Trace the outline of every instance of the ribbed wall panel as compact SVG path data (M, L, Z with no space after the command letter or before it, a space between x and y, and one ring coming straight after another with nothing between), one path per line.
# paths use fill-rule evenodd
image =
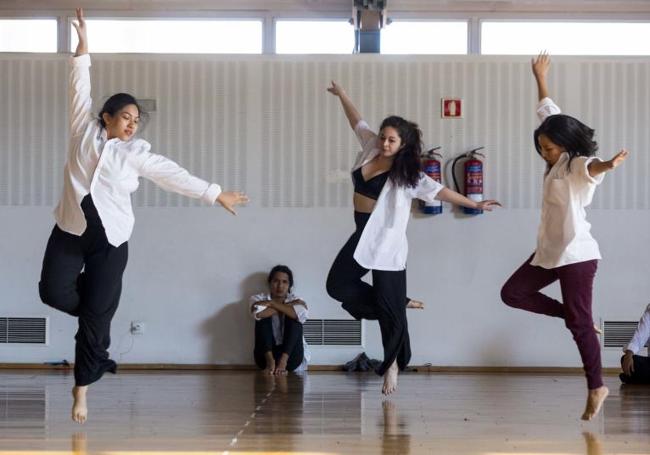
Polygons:
M220 183L224 188L244 188L246 183L247 123L246 65L237 61L175 61L171 59L122 60L115 57L94 58L91 70L94 113L98 112L105 99L117 92L130 92L139 98L156 100L157 108L141 135L152 144L152 150L173 159L200 177ZM62 173L67 150L67 81L68 69L66 59L62 57L43 60L20 58L0 58L0 93L3 101L0 108L0 205L52 206L58 201L62 185ZM196 206L201 202L161 191L145 180L133 199L136 206Z
M350 166L359 147L337 99L325 91L331 79L339 82L348 92L367 121L376 129L385 115L398 114L420 123L426 148L441 144L446 161L473 147L484 145L487 158L485 181L486 195L500 199L507 208L539 208L544 164L534 151L531 135L537 123L533 110L537 96L528 61L505 58L465 57L457 59L353 58L239 58L199 57L195 58L102 56L93 58L92 77L95 112L109 95L123 90L158 103L142 136L152 143L152 150L172 158L197 175L220 184L225 188L245 190L264 207L347 207L351 205ZM0 56L0 205L53 206L59 198L62 170L67 149L67 66L65 56L36 58ZM623 146L634 152L626 164L609 175L597 193L592 207L610 209L650 209L650 157L643 151L650 141L650 89L650 63L632 59L612 60L556 61L550 72L551 94L564 110L596 129L601 157L608 159ZM198 206L199 202L161 191L146 181L134 197L136 206ZM448 120L440 119L440 98L453 95L464 99L464 119ZM450 170L447 166L445 184L452 186ZM261 170L259 180L249 177ZM250 148L260 140L259 150Z
M0 61L0 155L0 205L53 205L58 197L67 141L66 128L66 104L65 91L60 88L64 83L65 65L62 61L52 60L39 61L6 58Z
M272 145L264 159L272 171L262 181L264 189L263 205L275 207L343 207L351 205L351 187L348 171L359 146L348 126L338 100L324 92L331 78L345 88L364 117L376 129L384 116L398 114L418 122L423 130L425 147L442 145L445 158L450 159L466 150L483 145L487 158L485 181L486 195L499 199L509 208L536 208L540 206L542 182L545 165L535 151L532 141L533 132L538 123L534 113L536 90L528 62L471 60L451 61L335 61L319 62L315 73L313 62L267 62L264 67L263 90L270 95L264 101L265 121L262 132L264 141ZM611 209L646 209L650 207L648 181L642 177L647 174L649 158L642 152L649 139L647 129L649 102L647 63L600 61L579 63L556 62L549 73L551 94L567 114L576 116L595 129L600 148L598 155L607 160L623 146L635 152L625 165L608 176L596 195L593 207ZM440 119L440 100L443 96L464 98L464 119L457 120ZM288 175L290 169L306 169L317 169L313 184L305 181L301 172ZM312 90L316 93L309 103L296 103ZM314 133L315 144L305 139L304 128ZM447 185L453 186L449 166L445 175Z

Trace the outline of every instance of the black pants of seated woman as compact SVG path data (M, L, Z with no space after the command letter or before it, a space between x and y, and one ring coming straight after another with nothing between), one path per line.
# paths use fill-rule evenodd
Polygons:
M650 357L635 355L633 357L633 366L634 370L630 376L622 373L619 376L622 382L629 384L650 384ZM621 359L621 364L623 363L624 355Z
M330 270L327 281L327 291L331 297L342 303L342 307L356 319L378 320L380 327L384 352L384 360L375 372L382 376L395 360L401 370L405 369L411 357L406 311L406 305L410 299L406 296L406 271L390 271L372 270L373 285L364 282L361 278L370 271L357 263L353 256L363 230L370 216L366 213L355 212L356 231L349 239L338 254Z
M106 371L115 373L116 365L109 357L107 350L110 344L110 327L113 316L118 306L122 285L122 277L128 258L128 246L126 242L117 248L109 244L105 232L90 195L86 195L81 204L87 221L87 228L81 236L70 234L55 226L48 241L45 253L39 286L40 299L50 306L78 318L78 330L75 336L76 341L74 370L75 384L79 386L88 385L100 379Z
M262 369L266 369L266 361L265 354L271 350L276 363L284 352L289 355L286 367L287 371L293 371L300 366L304 359L303 334L303 325L298 321L285 316L283 319L283 337L282 344L277 345L273 334L272 317L262 319L255 322L255 342L254 357L257 366Z

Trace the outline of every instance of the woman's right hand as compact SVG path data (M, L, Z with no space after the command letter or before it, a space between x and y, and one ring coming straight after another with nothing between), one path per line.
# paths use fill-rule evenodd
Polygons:
M632 351L626 350L622 362L622 368L625 375L631 376L634 371L634 364L633 355Z
M247 203L249 199L247 195L241 192L224 191L219 194L216 200L221 206L234 215L236 215L234 208L235 206Z
M78 38L78 43L76 51L75 56L83 55L88 53L88 47L87 30L82 8L77 8L76 10L77 22L73 21L72 24L77 32Z
M550 57L546 51L542 51L536 58L531 60L532 71L534 75L537 80L542 80L546 79L550 66Z
M327 91L336 96L340 96L345 93L343 89L343 88L338 85L333 81L331 81L331 86L327 88Z

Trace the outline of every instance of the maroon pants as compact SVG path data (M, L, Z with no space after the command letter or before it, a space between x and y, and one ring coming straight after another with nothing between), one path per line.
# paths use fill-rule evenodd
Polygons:
M591 308L593 282L597 268L597 259L549 269L531 265L532 255L507 281L501 291L501 298L509 306L537 313L564 319L566 326L571 332L579 350L586 376L589 389L594 389L603 385L601 368L600 345L594 328ZM538 291L557 280L560 282L563 304Z

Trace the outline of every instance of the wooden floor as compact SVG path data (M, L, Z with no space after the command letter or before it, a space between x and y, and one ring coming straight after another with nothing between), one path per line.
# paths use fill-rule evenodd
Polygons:
M381 400L379 378L370 374L347 374L335 372L313 372L303 377L271 378L253 372L213 371L209 372L147 373L129 372L107 377L91 388L89 421L82 427L70 421L72 375L61 372L22 372L0 371L0 455L14 454L97 453L109 454L164 453L221 454L260 453L345 454L611 454L650 454L650 386L621 386L617 377L606 377L611 394L599 419L584 424L578 418L584 406L585 382L581 376L504 374L406 374L401 377L398 392L388 400Z

